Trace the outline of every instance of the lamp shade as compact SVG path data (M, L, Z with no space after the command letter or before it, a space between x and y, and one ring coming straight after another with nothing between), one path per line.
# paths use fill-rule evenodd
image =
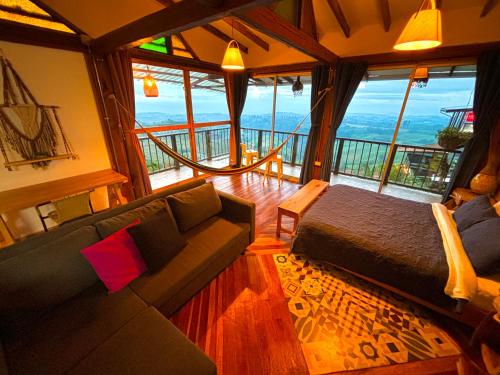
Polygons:
M441 11L438 9L425 9L413 14L394 46L394 49L399 50L422 50L436 47L442 44L442 34Z
M221 67L226 70L239 71L245 69L243 61L240 50L238 44L235 40L231 40L228 45L225 52Z
M146 97L158 97L159 93L157 85L155 79L149 74L147 74L143 79L143 87L144 93Z

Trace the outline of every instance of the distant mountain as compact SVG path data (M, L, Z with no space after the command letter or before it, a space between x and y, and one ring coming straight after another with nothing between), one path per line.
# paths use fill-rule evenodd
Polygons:
M350 113L346 115L337 133L337 137L377 141L390 142L397 122L397 116L390 115ZM436 143L436 133L448 124L449 118L441 114L431 115L418 115L406 114L403 119L397 142L401 144L423 145ZM185 114L170 114L158 112L143 112L137 114L137 118L142 124L150 126L164 124L181 124L187 122ZM291 132L303 118L304 114L285 112L276 112L276 131ZM241 120L242 127L247 128L270 130L272 119L272 114L248 115L244 114ZM227 120L228 114L213 113L195 114L195 122L209 122ZM308 116L298 133L308 134L310 127L310 119Z

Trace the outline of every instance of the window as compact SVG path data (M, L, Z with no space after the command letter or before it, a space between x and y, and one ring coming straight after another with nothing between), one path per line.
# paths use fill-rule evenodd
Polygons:
M338 132L334 150L333 173L370 179L380 182L387 166L388 174L385 182L440 194L443 192L456 164L461 151L440 145L438 141L438 132L446 127L454 127L467 132L471 130L470 116L475 78L475 66L450 66L446 67L418 67L412 80L404 112L401 107L410 83L409 78L414 68L369 71L359 86L351 102ZM391 142L397 131L397 137L391 154ZM401 121L398 131L396 128L400 115Z
M274 77L255 77L250 80L245 106L241 117L242 135L242 141L248 148L257 150L261 157L266 155L271 147L275 147L282 143L309 112L311 91L310 76L306 75L299 77L303 87L302 95L294 95L292 87L296 80L297 76L276 76L276 106L274 130L274 139L271 143L271 136L273 124ZM307 141L307 137L310 127L310 118L308 117L296 135L290 139L280 153L284 163L284 174L289 176L296 177L300 176L300 170Z
M218 75L158 66L133 63L136 116L141 124L154 129L154 133L158 138L180 154L204 164L219 168L229 165L229 144L230 118L228 110L223 76ZM138 136L148 169L153 189L165 186L192 177L196 173L191 169L182 165L159 150L140 129L137 129ZM148 74L152 76L156 82L159 94L157 97L146 97L143 92L143 79Z

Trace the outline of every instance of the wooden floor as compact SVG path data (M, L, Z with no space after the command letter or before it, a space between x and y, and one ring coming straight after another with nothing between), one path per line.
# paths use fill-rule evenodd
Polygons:
M288 251L289 243L287 234L279 241L274 236L275 224L278 204L298 190L299 185L284 181L279 189L275 179L262 185L262 177L255 174L248 178L241 176L211 178L216 188L256 202L257 210L256 221L257 241L249 247L246 254L242 256L226 269L178 312L171 317L172 322L215 361L219 374L235 375L252 374L309 374L300 346L284 297L271 253ZM347 372L354 375L365 374L377 375L382 374L457 374L456 365L458 357L447 357L398 365Z

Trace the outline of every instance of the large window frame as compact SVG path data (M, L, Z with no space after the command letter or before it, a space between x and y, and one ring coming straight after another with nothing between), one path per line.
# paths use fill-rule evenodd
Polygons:
M209 69L185 67L173 64L136 58L132 58L132 63L150 65L182 71L183 78L184 98L186 109L186 115L187 121L186 123L171 125L161 125L148 127L147 130L151 132L157 132L179 130L187 130L189 137L191 160L198 161L198 156L196 138L196 129L208 128L218 126L228 125L232 128L232 122L230 113L228 107L228 119L226 120L207 122L195 122L194 118L192 97L191 78L190 72L198 72L217 75L224 76L223 72ZM135 132L137 135L146 133L144 129L136 128ZM199 171L193 170L192 176L196 177L200 175ZM226 95L226 104L227 102L227 93Z

